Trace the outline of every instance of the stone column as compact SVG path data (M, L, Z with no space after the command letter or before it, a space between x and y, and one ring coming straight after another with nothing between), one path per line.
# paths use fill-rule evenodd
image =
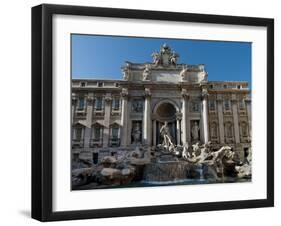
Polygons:
M235 143L240 143L240 138L239 127L238 110L237 101L235 96L233 96L231 102L232 102L232 106L233 120L234 131L235 139Z
M180 145L181 132L180 123L181 119L181 115L180 113L176 113L176 124L177 138L176 136L177 141L177 145Z
M73 125L74 120L75 116L76 107L77 103L77 98L75 94L73 95L72 96L72 100L71 104L72 102L71 117L71 124Z
M83 144L82 142L82 146L84 149L85 138L84 140L85 136L85 128L87 127L84 127L81 132L81 138L80 143L82 140ZM77 137L76 136L76 138L77 138Z
M156 129L157 131L156 124L156 120L153 120L153 124L152 122L153 126L153 146L154 146L158 145L156 144L157 140L157 133Z
M90 147L91 133L92 121L93 105L93 95L89 95L87 98L87 102L86 115L85 132L84 141L84 146L85 148L89 148Z
M247 98L245 101L246 105L248 120L249 133L249 137L251 137L252 131L251 115L251 102L250 98Z
M92 122L93 106L93 95L89 95L87 99L87 103L86 116L86 123L87 127L91 128Z
M219 132L220 142L221 144L225 143L224 131L224 127L223 112L223 101L220 95L218 99L217 98L218 110L218 116L219 128Z
M87 127L85 127L84 140L84 146L85 148L89 148L90 147L91 133L91 128Z
M110 121L111 107L111 103L112 99L110 94L106 94L105 98L104 99L104 121L103 138L103 147L108 147L109 142L110 126Z
M188 107L187 105L187 101L189 97L189 94L188 94L186 89L182 89L182 107L181 111L182 115L182 144L185 145L187 141L187 125L188 121L187 116Z
M127 88L123 88L121 94L122 102L121 123L122 127L121 136L121 146L126 147L128 144L128 90Z
M127 98L127 132L128 130L127 135L127 145L133 144L132 143L132 136L131 138L132 132L132 120L130 120L130 116L132 105L131 100L130 102L129 98ZM121 136L121 133L120 134Z
M203 136L203 141L205 144L208 143L209 139L209 134L208 117L208 103L207 101L208 93L206 88L205 87L202 91L202 111L201 116L202 120Z
M152 124L151 117L151 93L149 88L145 88L145 93L144 91L145 99L144 109L143 122L143 141L145 145L151 145L151 128Z

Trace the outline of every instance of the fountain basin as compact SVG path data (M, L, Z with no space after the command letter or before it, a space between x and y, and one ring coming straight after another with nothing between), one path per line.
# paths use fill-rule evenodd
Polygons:
M187 174L189 167L188 168L188 163L185 161L172 161L164 162L160 161L158 162L152 163L145 165L143 173L143 180L146 181L163 182L167 181L167 182L183 180L187 178Z

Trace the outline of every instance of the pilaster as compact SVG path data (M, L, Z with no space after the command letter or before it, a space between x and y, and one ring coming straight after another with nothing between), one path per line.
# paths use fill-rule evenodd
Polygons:
M218 96L217 101L218 110L218 114L219 130L219 134L220 142L221 144L225 143L224 128L223 110L223 101L221 96Z
M182 138L182 144L185 145L187 141L187 125L188 121L187 116L188 107L187 103L189 96L189 94L188 94L186 89L182 89L182 93L181 91L182 97L182 107L181 111L182 115L182 134L181 132Z
M248 120L249 130L249 137L251 137L252 131L252 123L251 118L252 120L251 111L251 102L250 98L248 98L245 100L246 106Z
M182 117L181 113L177 113L176 116L176 126L177 138L176 136L177 141L177 145L180 145L181 139L181 130L180 126L181 128L180 124Z
M236 96L234 95L233 95L231 100L232 104L233 121L234 131L235 139L235 143L240 143L239 126L238 109Z
M72 94L72 99L71 114L71 124L73 125L74 120L75 116L75 114L77 103L77 96L74 94Z
M128 90L127 88L123 88L121 93L122 105L121 122L122 127L121 136L121 146L125 147L126 146L128 145Z
M86 112L86 121L84 141L84 146L85 148L89 148L90 147L91 133L92 120L93 106L93 96L92 94L88 96L86 100L87 105Z
M201 116L202 120L203 136L203 141L205 144L208 143L209 139L209 134L208 117L208 103L207 101L208 97L208 93L206 88L203 88L202 91L202 111Z
M103 147L108 147L109 142L110 126L110 119L111 105L112 97L111 99L111 94L107 93L105 97L104 98L103 105L104 103L104 121L103 138Z
M154 146L158 145L156 144L157 140L157 134L156 129L157 131L156 125L156 121L154 118L152 125L153 123L153 146Z
M151 117L151 92L149 88L145 88L144 96L145 96L144 112L143 119L143 141L145 145L151 145L151 128L152 124Z

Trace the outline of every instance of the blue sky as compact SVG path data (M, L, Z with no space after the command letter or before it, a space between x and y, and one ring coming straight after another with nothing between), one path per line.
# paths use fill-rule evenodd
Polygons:
M72 34L72 78L79 78L106 79L122 79L121 66L127 61L138 63L152 62L151 54L155 51L159 51L161 45L166 43L180 55L177 63L198 64L204 64L208 74L209 81L248 81L251 86L251 43L217 41L195 40L172 39L158 38L124 37L114 36L106 36L86 35Z

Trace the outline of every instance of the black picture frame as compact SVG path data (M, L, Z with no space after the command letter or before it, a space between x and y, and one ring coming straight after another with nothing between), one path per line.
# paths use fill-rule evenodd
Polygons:
M274 207L274 20L266 18L209 15L171 12L151 11L124 9L58 5L43 4L32 8L32 218L43 221L71 220L75 219L98 218L130 216L140 215L161 214L202 211L221 210L248 208L267 207ZM236 25L259 26L267 28L267 199L217 202L186 204L177 204L123 208L96 209L90 210L79 210L56 212L52 210L52 140L52 112L53 108L52 101L52 80L52 19L54 14L74 15L138 19L207 23L229 25Z

